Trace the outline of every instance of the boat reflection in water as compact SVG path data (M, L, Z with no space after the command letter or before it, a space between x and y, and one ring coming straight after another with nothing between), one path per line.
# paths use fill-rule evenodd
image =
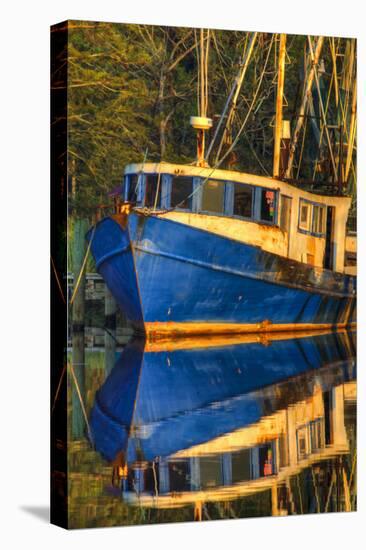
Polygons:
M327 478L327 495L316 494L318 511L337 509L351 510L352 488L355 484L353 449L355 442L350 440L345 411L352 411L354 422L356 393L355 333L343 332L293 334L251 335L235 339L196 340L153 343L134 341L126 347L108 378L97 393L90 420L95 449L114 466L114 482L119 484L122 500L132 505L161 508L169 508L193 505L195 518L202 519L202 506L207 503L227 502L269 491L272 515L292 513L294 505L290 479L311 467L311 482L315 484L314 469ZM342 506L332 504L332 486L342 493ZM325 505L319 509L321 498Z

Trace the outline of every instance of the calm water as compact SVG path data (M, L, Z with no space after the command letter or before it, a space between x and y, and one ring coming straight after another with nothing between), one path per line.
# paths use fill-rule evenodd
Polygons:
M74 440L69 433L69 510L71 527L84 527L263 516L347 511L356 510L356 368L355 333L342 332L312 335L281 335L267 336L253 335L239 339L192 340L150 344L139 341L131 341L118 356L112 372L105 378L103 352L88 353L86 377L89 438ZM70 402L68 415L74 414Z

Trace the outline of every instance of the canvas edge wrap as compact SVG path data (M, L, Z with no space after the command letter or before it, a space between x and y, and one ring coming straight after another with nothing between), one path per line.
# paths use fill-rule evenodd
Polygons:
M51 357L50 395L51 433L51 477L50 522L64 528L68 528L68 498L67 443L67 324L68 320L67 311L67 149L67 114L68 44L68 22L63 22L50 27L51 67L51 95L50 100L51 122L51 233L50 237L51 245Z

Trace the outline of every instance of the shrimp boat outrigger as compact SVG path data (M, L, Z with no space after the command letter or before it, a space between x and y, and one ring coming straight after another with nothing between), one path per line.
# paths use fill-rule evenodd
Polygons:
M310 192L279 177L266 177L208 166L204 156L204 134L213 123L205 116L191 118L191 123L198 131L198 157L196 165L145 162L126 166L117 211L98 222L87 234L97 268L119 306L137 330L153 338L166 336L324 329L346 327L356 322L356 278L345 265L347 242L346 226L352 198ZM281 143L277 140L277 159Z

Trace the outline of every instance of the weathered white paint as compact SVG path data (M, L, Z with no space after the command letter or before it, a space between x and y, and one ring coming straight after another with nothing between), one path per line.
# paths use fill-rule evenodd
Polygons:
M175 211L164 213L161 217L173 220L194 227L201 229L226 237L257 246L265 250L284 256L287 254L287 246L288 238L287 233L283 231L277 226L270 226L228 217Z

